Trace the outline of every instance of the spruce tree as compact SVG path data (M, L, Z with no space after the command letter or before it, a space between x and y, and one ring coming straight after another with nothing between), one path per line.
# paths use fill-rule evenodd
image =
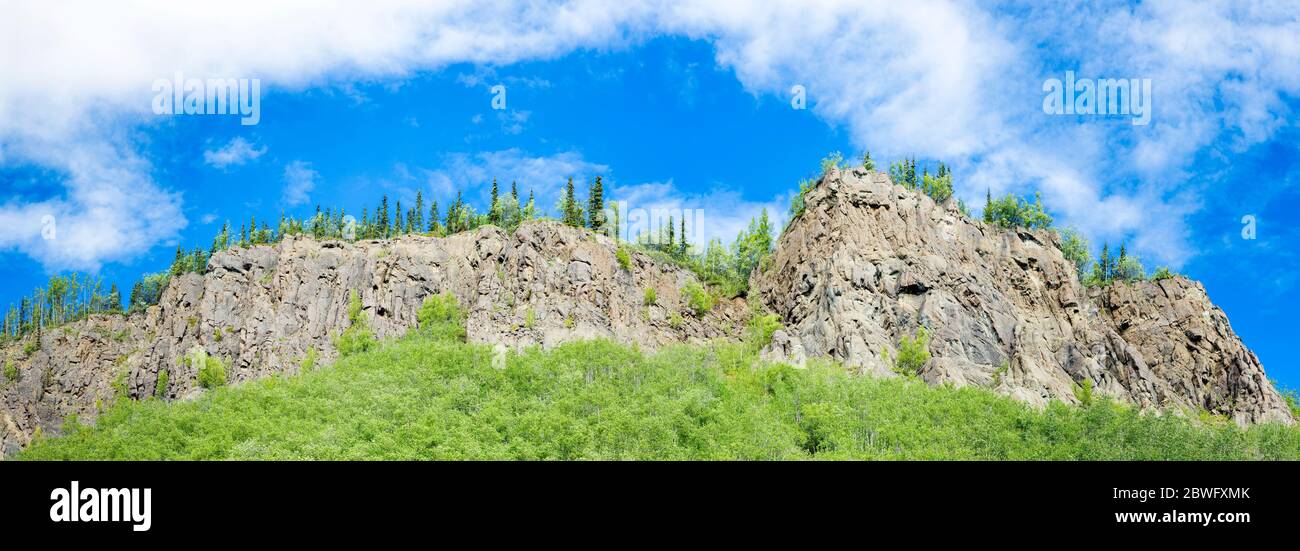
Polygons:
M689 247L686 230L686 216L684 215L680 223L679 255L684 258L688 256L689 252Z
M422 192L423 191L417 190L416 203L410 226L413 226L413 231L416 232L422 231L425 226L423 221L424 211Z
M497 180L494 176L492 183L490 201L488 215L488 223L495 225L500 225L500 213L499 192Z
M565 224L575 227L582 227L583 223L580 210L577 206L576 198L572 178L571 176L567 181L566 190L561 205L563 220Z
M600 231L605 228L604 212L603 189L602 178L597 175L590 191L589 195L588 210L589 227L596 231Z

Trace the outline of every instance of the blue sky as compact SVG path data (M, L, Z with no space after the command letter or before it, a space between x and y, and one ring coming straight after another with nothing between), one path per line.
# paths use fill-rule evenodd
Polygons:
M221 223L308 213L319 203L360 211L385 194L409 206L417 190L444 203L460 188L481 208L492 176L537 192L541 206L551 207L565 178L604 175L613 197L644 206L704 208L709 236L729 237L763 208L783 218L792 189L829 152L871 150L879 162L909 155L953 165L958 195L978 209L985 192L1041 193L1057 221L1081 229L1095 244L1127 242L1150 266L1168 265L1202 281L1274 379L1300 387L1300 355L1289 345L1289 310L1300 301L1296 272L1298 141L1295 111L1300 91L1300 24L1288 3L1259 3L1246 10L1227 3L1068 4L827 2L813 10L798 2L757 2L740 11L718 3L673 2L444 4L434 8L396 1L346 9L312 3L232 3L227 15L181 6L156 6L144 18L99 5L15 7L21 49L0 52L0 166L0 300L7 304L61 270L91 271L127 289L141 273L165 269L177 244L206 247ZM250 127L229 116L160 116L150 113L151 83L179 71L196 78L260 78L262 85L261 121ZM1043 83L1070 70L1084 78L1152 79L1152 123L1139 127L1123 116L1054 116L1042 112ZM58 238L41 239L42 215L56 215ZM492 85L506 86L506 110L492 110ZM807 110L791 107L791 86L806 89ZM1256 239L1242 239L1243 216L1255 217Z

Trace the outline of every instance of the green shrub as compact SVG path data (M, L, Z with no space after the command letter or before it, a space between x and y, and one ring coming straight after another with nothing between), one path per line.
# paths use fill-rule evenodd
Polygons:
M201 387L208 389L224 386L227 382L227 374L224 364L219 358L209 355L202 348L195 348L188 359L190 366L198 366L198 381Z
M1161 266L1157 268L1151 276L1151 281L1157 281L1165 279L1171 279L1176 275L1170 271L1168 267Z
M647 287L644 292L643 301L644 305L648 306L656 304L657 300L657 295L656 290L652 287Z
M25 357L29 357L40 348L40 344L39 340L33 338L24 343L23 349L23 353Z
M155 396L161 398L165 398L169 385L169 370L165 367L160 369L156 383L155 392Z
M1005 228L1019 228L1038 229L1051 227L1053 221L1052 217L1045 212L1041 200L1041 196L1036 193L1033 204L1011 193L1000 199L987 198L983 221Z
M1057 402L1037 408L977 387L933 387L894 378L858 376L833 362L810 360L804 368L761 362L745 344L671 345L651 353L609 341L570 342L549 350L537 348L503 356L504 369L488 369L496 357L489 346L423 339L402 339L384 342L378 349L339 360L333 367L299 375L253 381L184 402L132 401L110 406L94 424L55 438L38 437L16 459L167 460L171 459L486 460L594 459L599 460L949 459L954 460L1247 460L1300 458L1300 428L1266 423L1243 429L1230 422L1199 422L1195 416L1149 415L1099 395L1085 408Z
M1084 379L1075 385L1074 390L1075 395L1079 402L1083 406L1090 406L1093 402L1093 381L1090 379Z
M928 349L929 337L928 330L923 326L919 326L914 337L902 337L899 343L897 359L893 361L893 371L906 376L916 376L931 357ZM889 362L887 351L885 360Z
M681 290L687 300L687 304L697 317L702 316L714 308L715 303L714 299L703 286L696 282L690 282Z
M536 318L535 311L531 307L526 310L525 315L525 321L524 326L529 329L531 329L535 326Z
M927 173L922 176L921 190L927 195L934 199L936 203L943 203L953 196L953 187L952 178L950 173L945 173L941 175L932 175Z
M114 397L118 400L130 398L130 390L128 381L129 375L129 370L125 365L124 359L128 357L124 355L119 357L115 364L117 372L114 378L110 383L110 387L114 392Z
M1145 278L1145 269L1136 255L1123 255L1118 260L1112 275L1113 279L1128 281L1139 281Z
M770 344L774 333L783 328L778 315L770 313L755 313L751 318L747 325L746 332L746 342L752 350L756 351L760 350Z
M363 306L356 291L352 290L350 294L348 312L348 318L351 325L341 333L335 340L335 347L343 357L373 349L378 343L373 331L369 328L367 319L362 310Z
M19 371L17 366L12 361L5 360L3 372L6 380L10 382L17 382L19 377Z
M676 312L672 312L669 316L668 321L670 327L674 329L678 329L684 325L684 320L680 313Z
M1073 264L1076 268L1076 277L1082 280L1086 277L1088 267L1091 261L1088 241L1078 232L1072 228L1065 228L1058 231L1060 237L1058 245L1065 259Z
M428 297L422 305L417 315L420 331L425 336L437 339L443 339L464 342L466 338L465 319L464 313L454 295L448 292Z
M304 373L312 371L316 368L318 359L315 347L309 347L304 358L300 363L300 372Z
M820 161L820 172L824 176L833 169L842 168L844 167L843 157L842 153L838 151L834 151Z
M616 252L616 257L620 266L623 270L630 271L631 267L631 258L627 248L623 246L619 246Z

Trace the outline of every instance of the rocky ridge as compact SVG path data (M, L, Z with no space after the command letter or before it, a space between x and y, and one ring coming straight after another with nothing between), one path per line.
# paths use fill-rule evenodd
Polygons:
M937 205L930 197L893 184L885 174L857 169L831 170L805 198L806 209L783 233L766 269L751 277L751 293L786 323L765 352L771 358L799 363L813 356L827 356L881 377L893 375L884 355L895 357L897 344L923 324L931 332L931 358L918 374L928 382L987 387L1039 406L1054 398L1077 404L1076 389L1089 380L1096 391L1148 409L1208 412L1230 416L1240 424L1268 421L1293 422L1287 404L1268 381L1259 362L1234 333L1224 313L1211 302L1201 284L1183 277L1086 288L1078 282L1075 266L1060 253L1055 232L1048 230L1004 230L964 217L953 200Z
M987 387L1037 405L1055 399L1076 403L1075 388L1088 379L1098 392L1150 409L1178 411L1204 409L1246 423L1267 421L1294 422L1284 401L1267 381L1258 359L1241 342L1200 284L1182 277L1085 289L1057 248L1053 231L1001 230L964 217L952 202L942 204L890 182L885 174L856 170L833 170L805 197L806 209L782 235L773 254L751 278L751 299L780 316L784 325L764 353L769 358L797 363L823 355L877 376L895 376L883 358L922 323L932 331L931 359L918 374L928 381ZM97 316L46 331L35 346L17 342L0 350L0 357L18 366L18 381L0 381L0 453L11 454L26 445L37 430L53 435L70 414L88 422L118 396L151 397L162 369L170 375L165 399L185 399L198 392L197 369L180 360L198 348L224 361L231 383L297 371L311 350L322 364L336 358L333 339L347 327L348 296L355 290L374 331L380 337L399 336L415 325L418 309L428 295L450 291L467 310L467 339L497 347L551 346L577 339L607 338L651 348L674 343L739 338L750 313L744 299L724 300L703 316L692 315L680 290L697 276L631 249L629 270L619 265L615 240L551 221L528 222L512 233L491 226L444 238L417 236L349 243L293 237L276 244L222 251L212 257L205 275L189 274L174 278L157 305L130 316ZM655 288L656 303L644 304L645 289Z
M80 421L90 421L121 393L136 399L153 396L161 369L169 371L166 399L184 399L198 392L197 368L180 361L197 348L224 361L231 384L279 373L296 373L311 349L322 364L337 357L332 340L351 324L346 317L350 293L356 290L371 328L380 338L400 336L417 324L417 313L426 296L450 291L467 311L467 339L499 347L552 346L571 340L607 338L653 348L666 344L738 337L748 315L743 299L720 301L715 309L698 318L688 308L680 290L697 278L688 270L661 263L630 248L630 269L622 269L616 256L619 245L609 237L541 220L524 225L512 234L492 226L444 238L415 236L350 243L293 236L277 244L222 251L211 257L206 275L188 274L173 279L156 306L130 316L101 315L45 331L37 348L28 355L18 343L0 350L0 357L18 365L18 382L0 382L0 451L11 454L27 444L38 426L45 435L57 433L67 415L77 414ZM645 288L655 288L656 303L644 304Z

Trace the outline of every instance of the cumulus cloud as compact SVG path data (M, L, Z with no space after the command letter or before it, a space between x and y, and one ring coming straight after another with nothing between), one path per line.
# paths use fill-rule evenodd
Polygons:
M259 148L238 135L222 147L204 151L203 155L205 164L220 169L224 169L228 167L242 165L255 160L263 155L268 149L264 146Z
M117 129L158 122L148 114L151 82L180 70L197 77L260 77L266 90L293 91L320 85L342 87L357 79L400 79L457 62L488 66L555 57L583 49L618 48L657 34L683 35L712 42L718 66L730 69L751 94L785 97L793 83L805 85L813 113L847 130L855 144L891 157L907 154L950 161L959 179L978 184L961 193L1041 190L1063 219L1103 239L1130 238L1150 256L1178 264L1190 254L1185 216L1199 207L1191 164L1225 137L1238 151L1267 140L1293 118L1284 100L1300 94L1300 27L1291 2L1254 1L1247 10L1227 0L1196 3L1156 0L1133 6L1081 6L1065 2L1018 5L942 1L780 0L739 4L705 1L429 2L394 0L355 3L306 1L258 2L234 0L215 11L183 2L134 9L103 2L21 3L7 7L5 35L24 47L0 50L0 163L68 164L32 152L80 147L69 155L85 163L115 168L100 176L67 171L64 199L5 204L0 216L17 217L56 205L71 219L94 220L109 195L128 199L144 188L164 212L177 212L180 198L152 181L139 151L121 151L99 122ZM1156 91L1154 119L1148 127L1043 115L1040 83L1066 70L1093 77L1152 78ZM167 239L183 222L160 221L124 226L117 238L55 253L22 237L6 236L0 246L18 248L52 263L94 264ZM466 76L465 84L480 85L490 70Z
M311 168L311 164L300 160L294 160L284 168L284 176L283 201L290 206L295 206L309 203L311 193L315 188L319 174Z

